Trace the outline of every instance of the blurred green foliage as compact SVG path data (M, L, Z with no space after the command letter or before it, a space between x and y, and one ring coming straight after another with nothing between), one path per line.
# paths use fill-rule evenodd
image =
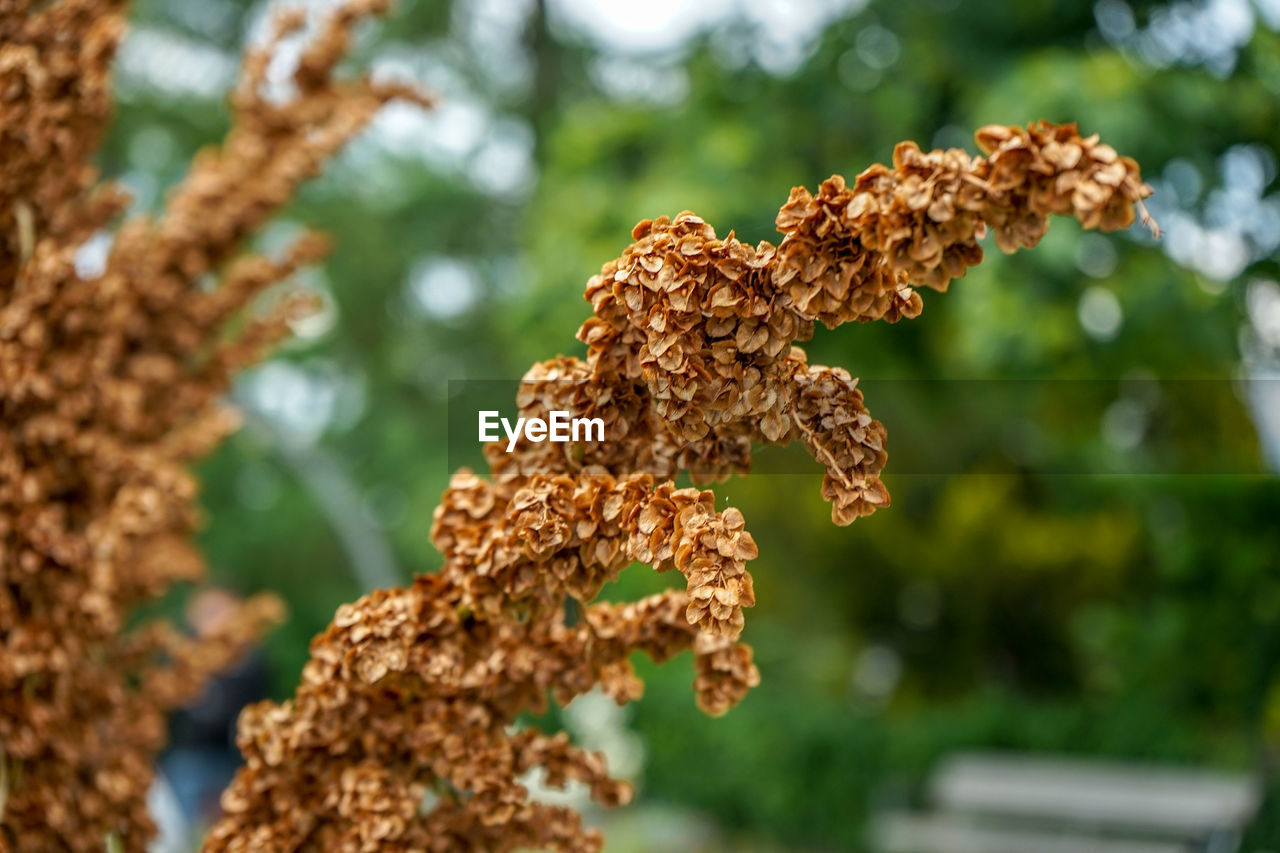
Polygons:
M477 3L421 1L403 7L358 45L356 62L405 53L421 59L427 83L527 135L529 182L497 194L475 178L485 160L422 156L413 145L385 149L366 139L298 199L287 218L334 234L337 250L312 282L333 295L333 327L280 353L304 381L295 391L324 415L292 463L267 415L203 466L206 549L216 580L240 590L277 589L293 616L267 643L280 694L291 692L312 636L363 586L334 518L300 475L320 454L351 488L346 520L389 551L401 579L439 565L428 538L432 507L447 481L445 420L449 379L518 377L531 361L583 350L571 336L586 313L584 280L624 247L636 220L688 209L748 241L776 238L771 219L791 187L888 159L897 140L972 147L969 133L986 122L1075 121L1141 162L1168 214L1212 225L1232 203L1224 156L1251 145L1271 192L1280 142L1280 37L1260 19L1229 70L1192 57L1152 63L1135 40L1167 7L1142 3L1108 33L1099 21L1125 4L1055 0L869 3L829 24L794 69L767 71L750 58L751 34L726 25L646 64L676 75L685 91L672 99L607 91L598 70L613 53L527 4L511 4L517 41L524 82L495 84L493 53L467 34ZM814 476L761 475L717 486L719 500L742 507L762 551L755 568L759 605L747 618L765 683L725 719L707 720L693 708L688 661L642 669L650 688L631 719L647 746L643 796L708 812L733 833L802 849L859 849L868 808L910 794L939 755L960 747L1034 749L1270 771L1280 743L1280 485L1266 470L1244 406L1229 398L1198 413L1234 439L1225 451L1259 476L1179 475L1174 459L1145 459L1165 476L1064 476L1008 451L1024 427L1090 472L1151 451L1058 431L1056 423L1009 424L987 411L969 461L987 473L895 474L890 420L890 508L847 528L832 527ZM818 332L810 357L876 379L1097 379L1104 395L1122 400L1133 377L1228 380L1239 375L1247 282L1276 274L1275 245L1218 278L1196 271L1197 260L1135 232L1101 238L1059 221L1037 250L1006 257L995 251L945 296L929 292L919 320ZM144 209L227 124L222 104L124 75L121 107L102 165L136 190ZM216 28L179 0L138 2L139 27L231 52L258 9L220 1ZM974 422L959 381L913 417L916 431ZM1078 319L1100 287L1120 311L1119 326L1091 336ZM1270 801L1246 849L1280 843L1280 805ZM633 567L609 595L633 598L668 582ZM458 259L471 278L437 277L422 299L420 271L438 258ZM447 113L427 130L456 136L466 117Z

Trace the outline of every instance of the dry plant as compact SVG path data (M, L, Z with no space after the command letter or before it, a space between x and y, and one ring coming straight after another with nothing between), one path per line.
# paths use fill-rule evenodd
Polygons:
M629 660L639 650L659 661L693 650L698 704L711 715L726 712L760 679L749 647L738 641L754 591L745 563L758 555L740 511L716 508L712 492L674 486L669 479L683 469L702 482L747 470L753 443L802 442L826 470L822 490L839 525L887 506L885 428L868 414L856 382L844 369L810 365L794 341L809 339L815 325L915 317L923 305L912 283L940 290L983 257L979 241L989 229L1003 251L1036 245L1053 214L1073 215L1087 228L1113 230L1131 225L1148 192L1135 163L1073 127L1038 123L1027 128L988 126L976 135L985 156L898 145L892 166L874 165L849 185L835 175L815 195L797 187L776 219L784 239L751 247L688 213L639 223L631 245L586 285L593 313L579 331L587 359L560 358L537 365L526 375L517 400L522 417L545 417L553 409L606 420L603 443L522 443L509 455L499 443L485 447L493 478L458 472L436 512L432 538L446 558L443 569L404 588L377 592L339 609L331 626L316 639L294 699L251 706L240 717L239 742L247 762L223 797L225 816L206 840L205 851L599 851L604 841L570 809L531 800L523 780L536 771L552 786L582 782L602 805L625 803L631 790L608 775L603 758L518 721L598 686L622 704L643 690ZM688 586L626 604L594 602L599 591L633 561L682 573Z
M283 103L264 94L271 44L248 53L241 82L231 98L233 126L222 146L201 152L159 216L132 218L117 228L102 272L77 275L76 252L91 236L110 230L127 203L119 189L101 181L90 163L111 110L109 67L124 29L121 0L0 0L0 469L0 851L142 850L153 829L145 802L168 711L195 696L209 675L232 661L283 609L273 596L253 598L217 633L193 637L160 620L130 621L134 609L182 581L199 581L204 568L191 543L195 487L187 464L211 450L235 423L219 402L233 373L282 336L304 300L286 297L265 314L244 310L258 294L323 255L323 240L308 234L277 259L245 251L246 240L392 97L426 100L406 89L333 78L353 21L386 5L382 0L357 0L338 10L305 50ZM282 18L276 39L301 27L301 16Z

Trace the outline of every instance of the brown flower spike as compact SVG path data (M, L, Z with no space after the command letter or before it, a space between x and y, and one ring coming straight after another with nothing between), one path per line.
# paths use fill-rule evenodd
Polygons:
M850 185L835 175L814 194L797 187L777 217L782 243L747 246L689 213L639 223L631 246L588 282L586 296L594 311L577 335L589 347L585 360L561 357L532 367L516 400L524 417L545 417L552 408L606 421L606 441L596 444L521 443L509 455L501 445L487 445L493 480L458 472L436 512L432 538L446 558L441 572L343 606L318 638L294 699L249 707L241 718L239 741L247 762L223 798L226 816L209 835L205 851L599 851L604 841L570 809L532 801L522 779L537 768L552 785L581 781L604 806L626 802L631 791L608 776L602 757L516 723L521 714L545 710L549 697L562 704L598 685L622 704L642 690L629 659L638 650L660 662L689 648L695 656L697 701L708 714L724 713L760 680L748 646L737 642L754 590L744 564L758 553L737 509L716 510L712 492L676 488L669 479L683 469L702 481L748 470L752 444L800 440L826 469L822 490L839 525L889 504L879 476L886 461L884 426L870 417L854 379L842 369L813 366L792 342L809 338L814 324L916 317L923 304L912 283L940 290L982 258L980 241L989 229L1006 252L1038 242L1052 214L1073 214L1085 227L1112 230L1131 225L1147 194L1134 161L1068 126L1039 123L1026 128L988 126L977 133L984 157L898 145L892 167L873 165ZM598 592L632 561L682 573L688 586L626 605L594 602Z
M197 695L208 675L233 662L283 610L272 595L252 599L214 635L190 636L159 620L129 628L132 612L179 582L200 580L204 565L192 546L195 484L186 465L213 448L235 423L219 403L233 373L284 334L301 300L286 298L276 312L250 320L229 340L225 328L256 295L322 255L323 241L307 235L280 259L243 253L246 241L387 99L421 97L402 89L332 79L353 19L385 6L376 0L350 3L337 12L305 54L293 81L297 96L281 105L261 94L270 47L250 53L233 101L233 128L222 146L200 154L158 218L132 218L116 229L104 270L78 275L75 254L90 236L109 229L127 200L89 165L110 112L109 67L123 30L122 3L115 0L0 0L0 416L0 811L0 851L142 851L153 829L145 807L154 758L163 743L166 713ZM296 17L282 22L282 32L301 23Z

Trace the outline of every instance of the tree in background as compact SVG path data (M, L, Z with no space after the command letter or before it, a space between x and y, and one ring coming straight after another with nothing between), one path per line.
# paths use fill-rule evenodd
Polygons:
M1145 249L1145 237L1100 238L1059 222L1033 254L992 258L916 322L889 330L874 324L810 342L813 361L857 366L866 386L903 377L1103 378L1086 397L1109 416L1073 433L1051 417L1016 423L985 413L976 383L942 383L930 409L883 408L903 395L887 384L877 415L892 418L894 508L847 532L831 531L808 478L778 474L728 482L718 490L749 517L762 551L789 554L816 582L790 584L784 571L759 571L753 625L764 682L731 715L708 725L689 712L687 664L640 668L648 696L630 708L648 751L640 792L682 790L682 801L758 838L856 849L861 811L955 746L1034 748L1245 767L1256 759L1275 677L1279 542L1262 534L1278 509L1274 482L1259 477L1062 477L1064 471L1178 470L1199 443L1161 440L1162 407L1180 396L1174 378L1212 378L1209 411L1233 470L1264 470L1248 411L1226 384L1247 352L1260 359L1279 343L1265 307L1276 274L1274 225L1280 45L1268 3L917 2L838 7L820 20L795 11L779 22L738 4L733 15L664 25L678 40L619 39L568 5L492 3L405 2L385 26L356 39L355 56L381 73L428 82L449 104L422 121L393 109L284 213L345 237L325 269L304 277L327 307L280 360L246 377L236 391L252 420L201 472L211 523L202 537L216 579L246 590L277 588L289 595L293 618L268 641L282 696L293 688L307 642L365 583L353 575L354 554L399 576L438 561L422 523L446 484L447 379L518 376L578 325L581 273L614 255L634 221L691 207L750 242L772 235L776 190L887 157L897 139L964 146L968 128L1030 116L1076 119L1146 165L1166 257ZM233 53L262 17L259 4L146 0L120 58L122 110L100 158L147 209L229 120L220 103ZM918 423L971 424L969 451L931 470L903 454ZM305 472L329 471L346 483L344 535ZM661 590L649 573L623 572L616 595L632 599ZM714 749L724 771L689 775L686 755ZM263 235L270 247L297 229L284 224ZM530 96L537 76L556 80L541 100Z

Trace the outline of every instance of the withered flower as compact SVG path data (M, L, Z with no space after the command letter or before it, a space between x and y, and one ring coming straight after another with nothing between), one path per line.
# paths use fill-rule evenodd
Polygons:
M116 230L104 271L87 279L77 276L74 254L89 236L108 229L126 204L122 193L99 180L91 161L111 109L109 66L124 28L118 0L9 0L0 4L0 409L5 427L0 432L0 850L55 851L141 850L154 829L145 809L154 758L163 744L166 712L196 697L209 675L233 662L283 611L273 595L250 599L215 632L192 637L159 620L129 628L131 612L178 581L199 581L204 565L191 544L196 486L187 464L212 449L236 422L219 404L231 375L282 335L300 300L286 298L275 313L251 319L237 337L225 339L226 320L242 312L252 297L321 256L324 242L307 235L279 260L242 252L247 239L390 97L421 97L364 81L337 82L332 75L354 18L385 6L379 2L352 2L339 11L301 59L294 101L277 105L261 95L270 46L250 54L233 103L233 127L222 147L201 153L159 217L130 219ZM199 286L211 274L219 287Z
M205 851L599 851L604 841L570 809L534 801L521 780L538 767L553 786L580 781L603 806L626 803L631 790L609 777L602 757L574 747L566 737L517 727L519 715L569 701L597 685L620 703L637 699L643 688L629 661L637 650L660 662L687 649L695 655L697 702L709 714L725 713L760 681L749 647L738 641L755 591L745 565L758 551L737 509L716 510L713 493L669 482L682 469L701 481L748 470L752 444L801 441L826 470L821 490L838 525L885 507L886 430L867 411L856 380L843 369L810 365L794 343L809 338L814 325L917 316L923 304L912 283L941 289L982 258L978 240L992 227L1001 249L1031 246L1043 235L1049 213L1074 214L1085 227L1108 230L1129 225L1148 190L1134 163L1070 127L1039 123L1027 128L986 127L977 135L988 157L899 145L892 166L872 166L849 186L837 175L822 184L816 196L798 187L778 215L781 245L747 246L689 213L640 222L632 245L586 284L593 313L577 333L589 349L585 360L562 357L532 366L517 395L521 416L546 418L552 409L605 421L605 442L488 444L491 479L456 473L436 512L432 538L446 559L441 572L343 606L314 645L295 698L246 709L238 733L246 764L222 799L227 816L209 835ZM625 605L597 602L599 591L633 561L682 573L686 586Z

